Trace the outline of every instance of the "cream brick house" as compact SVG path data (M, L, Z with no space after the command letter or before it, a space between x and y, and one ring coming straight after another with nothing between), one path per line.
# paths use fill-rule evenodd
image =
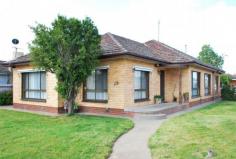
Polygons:
M80 106L80 111L88 111L118 113L124 113L125 107L144 106L154 104L154 95L161 95L166 103L175 101L181 103L185 102L191 106L200 103L213 100L220 96L220 80L219 75L224 71L209 65L205 64L194 58L184 53L162 43L152 40L145 43L141 43L122 37L109 33L102 35L101 45L103 53L100 59L100 64L93 73L81 87L77 98L77 102ZM30 63L30 58L28 54L9 62L13 71L13 99L14 107L18 108L59 113L64 111L63 101L59 96L55 89L57 80L54 74L34 69ZM189 100L183 100L183 94L189 94Z

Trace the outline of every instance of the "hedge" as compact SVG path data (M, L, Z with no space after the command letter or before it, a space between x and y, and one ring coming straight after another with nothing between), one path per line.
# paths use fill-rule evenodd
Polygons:
M11 105L13 101L13 96L11 91L7 91L5 92L1 92L0 95L0 105Z
M236 92L235 88L229 87L231 86L226 85L225 87L224 85L221 91L221 96L223 100L225 100L236 101Z

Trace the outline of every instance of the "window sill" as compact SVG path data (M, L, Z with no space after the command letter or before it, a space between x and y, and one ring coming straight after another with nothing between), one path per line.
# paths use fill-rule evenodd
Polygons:
M39 99L25 98L20 99L23 101L28 101L37 102L41 102L46 103L46 99Z
M202 96L192 96L192 99L199 98Z
M147 98L145 99L135 99L134 101L135 103L140 102L150 101L151 100Z
M108 100L87 100L85 99L81 102L85 102L96 103L108 103Z

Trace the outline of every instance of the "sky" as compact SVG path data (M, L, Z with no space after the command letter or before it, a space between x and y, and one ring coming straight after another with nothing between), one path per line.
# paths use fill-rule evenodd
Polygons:
M35 38L29 26L35 26L36 22L50 26L52 21L56 18L58 14L70 17L74 17L83 20L86 16L90 17L98 28L100 35L109 32L141 42L145 42L152 39L158 39L158 21L160 21L159 38L160 41L180 50L185 51L185 45L187 45L187 53L196 57L204 44L210 44L213 49L219 54L224 56L225 62L223 69L228 73L232 74L236 73L236 0L115 0L37 0L2 0L0 3L0 60L9 60L13 58L14 45L10 42L13 38L17 38L20 42L17 46L21 52L28 53L28 44Z

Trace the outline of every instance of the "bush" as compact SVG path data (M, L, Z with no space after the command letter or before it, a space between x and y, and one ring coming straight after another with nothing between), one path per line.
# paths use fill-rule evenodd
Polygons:
M11 91L8 91L0 93L0 105L11 105L13 101L13 96Z
M236 92L235 88L231 88L229 85L225 85L225 87L224 85L221 91L221 95L223 100L225 100L236 101Z

